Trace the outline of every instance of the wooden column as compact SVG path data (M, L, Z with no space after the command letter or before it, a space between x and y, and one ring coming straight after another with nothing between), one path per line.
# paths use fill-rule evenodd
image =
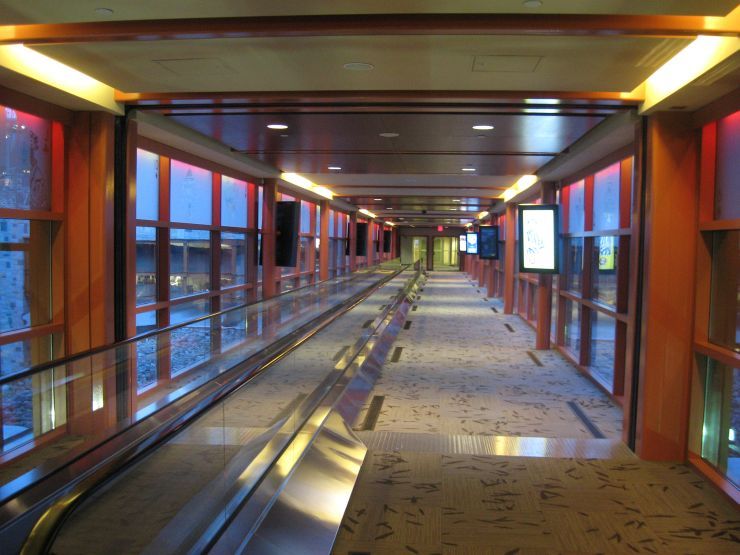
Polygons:
M663 113L649 117L647 131L647 155L645 161L645 215L643 245L644 264L640 346L638 404L636 428L636 452L642 459L683 461L686 457L690 383L693 356L692 352L698 203L698 176L700 131L693 128L689 116L676 114Z
M276 255L276 210L277 182L274 180L264 180L263 187L263 206L262 229L262 287L263 299L268 299L276 295L276 280L278 276L278 271L275 265Z
M433 248L434 244L434 240L433 236L428 235L426 239L427 241L427 252L426 269L429 271L433 270L433 266L434 262L433 257L434 253Z
M515 264L516 232L516 205L510 204L506 206L505 218L506 216L506 229L504 271L504 314L513 314L514 308L514 298L515 294L514 287L516 286L514 278L515 271L514 262Z
M370 218L367 225L366 246L367 257L366 255L367 266L369 267L373 265L374 259L376 254L374 250L374 241L373 241L375 226L376 226L375 222Z
M357 227L357 212L352 212L349 216L349 234L348 238L349 246L349 271L353 272L357 270L357 251L356 247Z
M330 243L329 234L329 227L330 205L328 200L323 200L320 204L320 229L318 230L320 239L319 248L319 280L322 281L329 279L329 247Z

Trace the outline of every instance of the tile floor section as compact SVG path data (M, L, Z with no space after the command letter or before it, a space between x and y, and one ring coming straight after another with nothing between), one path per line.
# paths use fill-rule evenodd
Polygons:
M398 336L397 345L404 348L398 362L387 361L372 396L381 395L386 398L374 429L359 434L370 448L333 552L337 555L415 554L644 553L740 554L740 515L735 507L687 465L639 461L621 443L621 410L561 356L551 351L535 351L541 367L526 353L534 344L533 330L518 317L492 312L498 301L490 300L461 273L432 273L409 320L413 323ZM574 402L593 427L588 427L568 402ZM544 446L539 456L530 456L540 443ZM594 430L605 438L595 440Z

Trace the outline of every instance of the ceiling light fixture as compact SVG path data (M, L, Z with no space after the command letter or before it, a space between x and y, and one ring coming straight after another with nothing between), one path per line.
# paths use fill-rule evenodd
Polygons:
M493 125L483 124L480 124L472 126L472 129L481 131L484 130L491 130L495 129Z
M341 170L343 168L339 166L328 166L328 170L337 171Z
M359 210L360 214L361 213L372 218L376 218L378 216L372 212L368 210L361 208Z
M532 9L541 7L544 3L540 0L526 0L522 3L524 7Z
M376 67L372 64L364 62L350 62L343 65L344 69L352 71L368 71L372 70Z
M386 210L393 210L393 208L391 207L386 207Z
M481 220L488 216L489 214L489 212L487 211L483 211L478 214L478 219Z
M333 199L333 193L328 188L314 184L314 183L299 174L291 172L283 172L280 176L281 179L287 182L314 193L328 199Z
M378 135L385 138L393 138L398 137L401 135L399 133L393 132L383 132Z
M520 193L526 190L538 182L538 177L535 175L523 175L510 187L504 191L501 196L505 203L509 201Z
M94 12L98 15L103 16L109 16L113 14L114 10L109 8L103 7L98 7L100 8L95 8Z
M288 129L288 125L280 123L271 123L266 126L267 128L275 130L283 130Z
M377 201L381 201L384 199L380 198L375 198L372 200Z
M468 167L461 168L461 171L468 172L475 172L476 170L475 168L469 167Z
M461 199L452 199L452 202L461 202Z

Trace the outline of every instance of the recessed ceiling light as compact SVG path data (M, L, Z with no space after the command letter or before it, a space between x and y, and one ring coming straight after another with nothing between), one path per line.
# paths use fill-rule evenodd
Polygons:
M378 135L385 138L394 138L399 136L399 133L391 132L383 132Z
M480 125L476 125L472 126L472 129L481 131L484 130L490 130L494 129L494 125L482 124L478 124Z
M339 166L328 166L328 170L332 170L337 171L343 169Z
M393 210L393 208L391 207L386 207L386 210Z
M288 129L288 125L280 123L272 123L267 125L267 128L275 130L283 130Z
M452 202L461 202L461 199L452 199Z
M543 2L540 0L526 0L523 2L523 6L527 8L538 8L542 6Z
M94 12L98 15L103 16L109 16L113 14L114 13L113 9L102 7L98 7L100 8L95 8Z
M469 167L468 167L461 168L461 171L468 172L475 172L476 170L475 168Z
M287 134L281 134L280 137L283 138L287 138L290 136Z
M447 210L453 211L457 211L459 209L455 208L451 208Z
M380 198L375 198L372 200L377 201L381 201L384 199Z
M369 71L374 69L376 67L372 64L363 62L350 62L343 65L343 69L354 71Z

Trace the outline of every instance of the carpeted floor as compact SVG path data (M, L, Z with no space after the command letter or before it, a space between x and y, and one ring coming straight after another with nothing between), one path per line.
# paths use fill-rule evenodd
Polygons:
M337 555L416 553L470 554L585 553L740 553L740 515L735 507L686 465L639 461L621 442L621 410L555 351L531 351L533 332L518 316L504 316L495 300L489 300L460 273L433 273L397 342L398 348L385 364L383 374L371 395L380 411L361 414L355 427L370 448L333 552Z

